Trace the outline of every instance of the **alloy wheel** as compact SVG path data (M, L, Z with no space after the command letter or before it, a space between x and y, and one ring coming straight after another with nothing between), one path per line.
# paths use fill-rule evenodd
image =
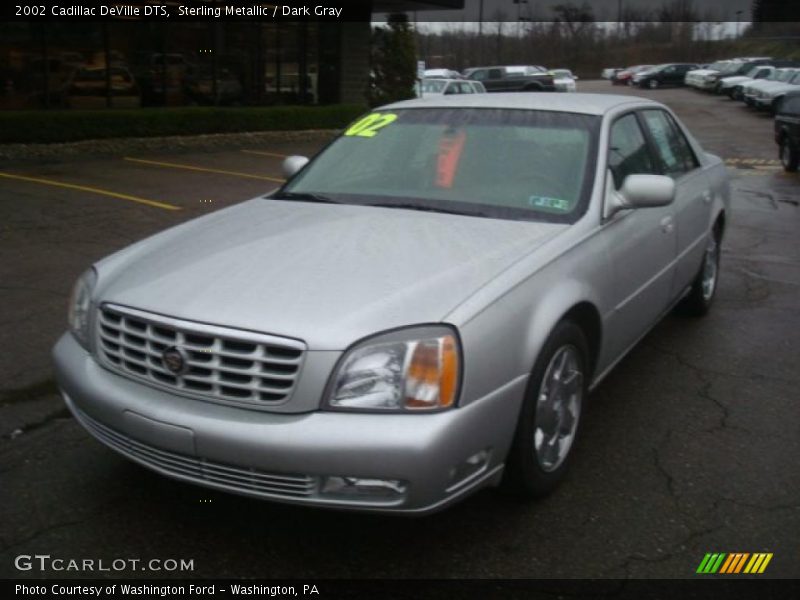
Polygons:
M566 345L559 348L553 355L547 367L538 392L535 418L534 447L537 461L543 471L552 472L562 464L568 455L575 437L583 399L583 375L580 354L573 345Z

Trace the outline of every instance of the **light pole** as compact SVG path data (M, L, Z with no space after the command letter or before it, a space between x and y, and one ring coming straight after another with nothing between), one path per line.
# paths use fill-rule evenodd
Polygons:
M528 4L528 0L512 0L517 6L517 36L521 38L521 27L523 19L521 15L522 4Z
M741 24L741 15L743 11L739 10L735 13L737 18L736 33L736 37L739 38L741 34L740 32Z
M479 20L478 39L478 58L479 62L483 63L483 16L484 0L479 0L479 12L478 16Z

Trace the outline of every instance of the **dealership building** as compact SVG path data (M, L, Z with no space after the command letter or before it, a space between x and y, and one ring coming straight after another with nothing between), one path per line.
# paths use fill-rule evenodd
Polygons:
M111 18L101 21L59 19L0 22L0 110L29 109L209 105L247 105L364 103L370 75L370 21L318 20L311 19L288 21L264 19L141 20L134 18ZM364 15L463 8L464 0L373 0Z

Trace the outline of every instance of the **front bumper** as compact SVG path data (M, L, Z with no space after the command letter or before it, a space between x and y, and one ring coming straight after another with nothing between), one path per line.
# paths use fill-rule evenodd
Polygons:
M480 488L498 483L516 424L527 377L520 377L485 397L466 406L434 414L364 414L317 411L299 414L277 414L221 405L173 395L119 376L98 365L70 334L65 334L53 349L57 382L73 415L95 438L136 462L169 477L233 493L290 503L365 511L419 515L434 512ZM354 498L330 497L323 492L323 480L328 476L405 481L406 491L400 498ZM489 458L481 468L463 477L465 460L485 450Z
M767 98L763 97L755 97L754 100L754 106L760 109L766 109L771 107L774 100L774 98L768 97Z

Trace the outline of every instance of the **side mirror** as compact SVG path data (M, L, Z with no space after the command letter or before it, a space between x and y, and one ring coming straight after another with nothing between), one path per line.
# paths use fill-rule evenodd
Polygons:
M675 182L669 177L661 175L633 174L626 177L620 189L612 193L608 205L608 217L620 210L634 208L646 208L664 206L671 204L675 196Z
M579 76L575 75L573 75L573 78L575 81L579 80Z
M308 157L296 155L286 157L282 164L282 171L287 180L289 179L302 169L309 161Z
M672 203L675 195L675 185L674 180L667 176L643 174L633 174L626 177L619 192L624 201L626 208L643 208L664 206Z

